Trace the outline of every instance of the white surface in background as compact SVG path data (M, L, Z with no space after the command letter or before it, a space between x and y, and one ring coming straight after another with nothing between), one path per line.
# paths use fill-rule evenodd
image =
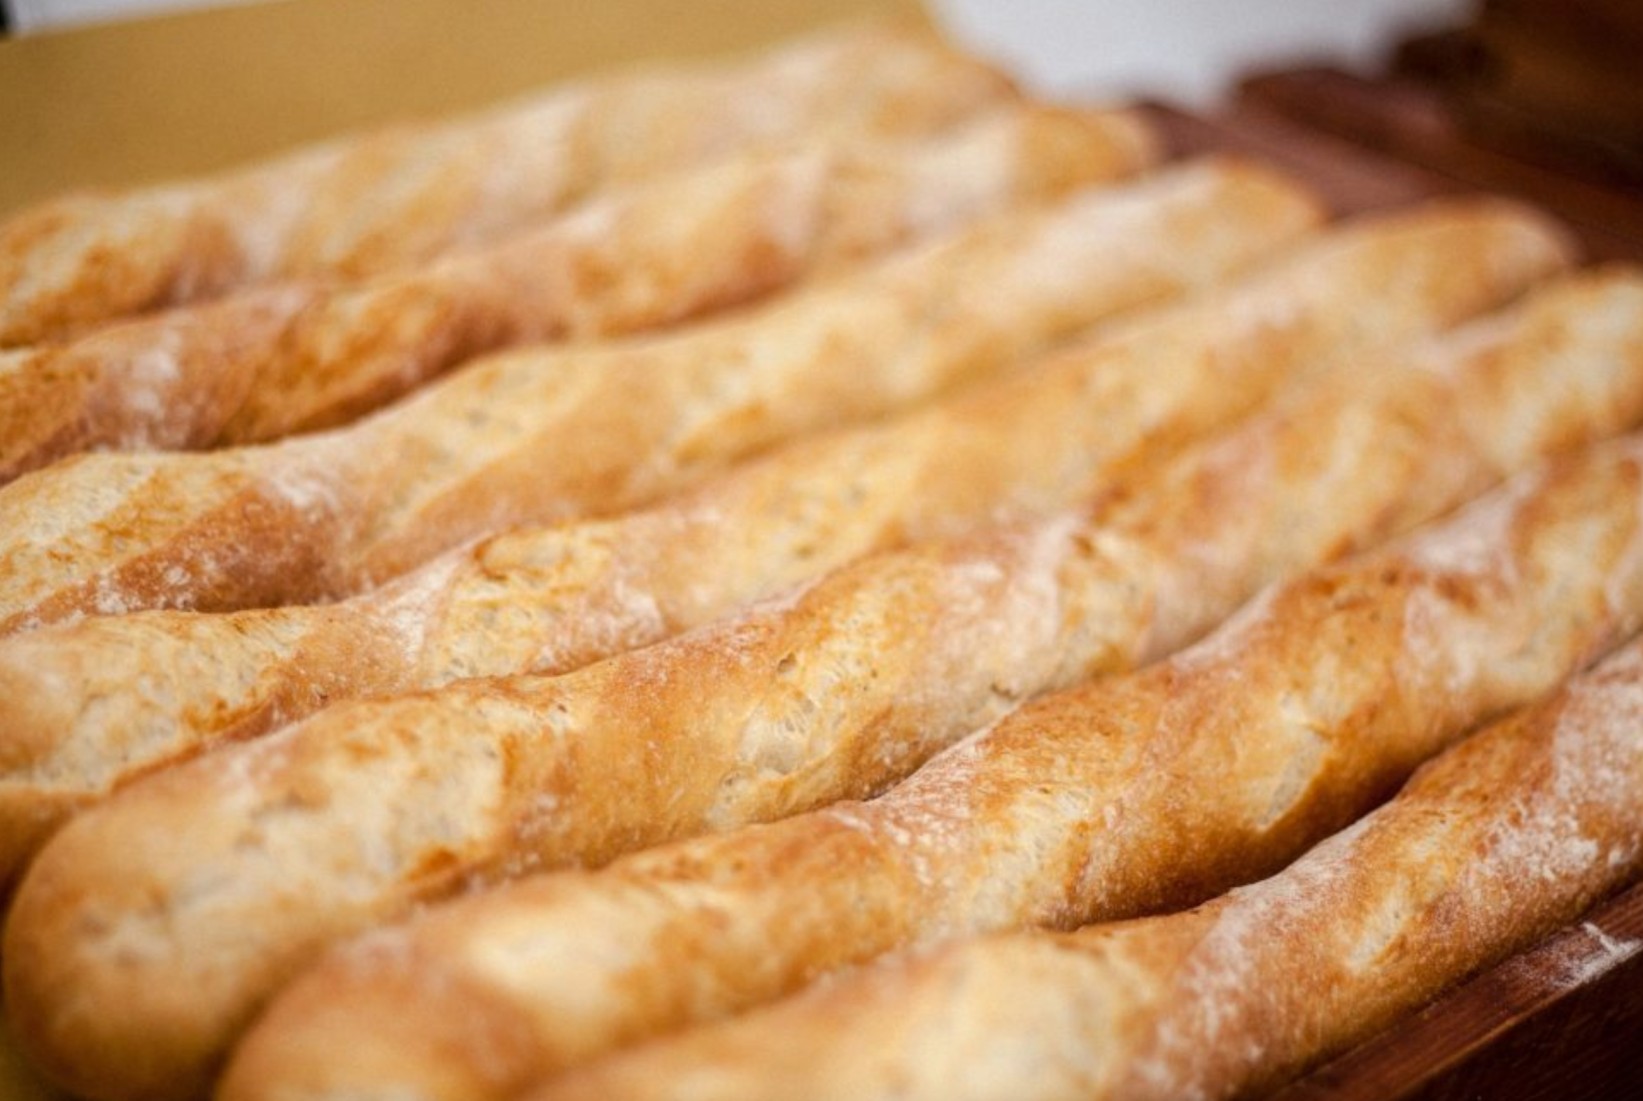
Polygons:
M1255 65L1318 59L1371 68L1389 43L1410 29L1459 23L1478 0L925 0L938 17L962 41L1003 64L1034 89L1049 94L1117 97L1145 95L1198 106L1217 98L1233 78ZM9 4L19 31L245 0L0 0ZM452 20L459 20L464 0L453 0Z
M226 6L232 3L248 3L256 0L0 0L10 10L14 29L20 31L37 30L50 27L79 25L208 6Z
M1413 30L1459 24L1471 13L1475 0L927 0L957 38L1005 65L1036 91L1057 95L1149 96L1197 106L1217 99L1235 77L1257 65L1321 59L1366 69L1374 67L1390 44Z

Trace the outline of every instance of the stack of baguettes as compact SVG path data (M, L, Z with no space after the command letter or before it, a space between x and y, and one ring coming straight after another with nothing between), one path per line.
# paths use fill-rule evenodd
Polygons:
M1643 273L1581 271L1559 226L1502 199L1452 200L1329 223L1304 185L1262 165L1219 160L1167 163L1136 113L1030 104L987 67L904 27L853 27L710 67L612 74L462 121L344 140L216 179L40 206L0 226L0 882L7 899L3 968L7 1025L27 1058L62 1088L89 1099L1203 1097L1260 1093L1407 1014L1465 976L1564 925L1643 870L1643 597L1643 414Z

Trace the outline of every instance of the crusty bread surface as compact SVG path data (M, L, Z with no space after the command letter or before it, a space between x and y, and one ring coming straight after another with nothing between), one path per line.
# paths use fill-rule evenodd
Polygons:
M6 966L13 993L37 1019L68 1023L54 1043L85 1072L88 1051L138 1047L152 1068L164 1050L178 1056L170 1089L206 1073L220 1046L284 973L334 938L387 918L474 875L515 875L540 862L605 861L622 850L872 792L942 745L1036 692L1167 649L1211 624L1263 579L1440 510L1538 452L1633 421L1643 409L1643 281L1619 272L1545 291L1513 314L1489 320L1384 375L1382 404L1361 398L1355 373L1297 410L1277 409L1270 424L1183 458L1177 480L1135 494L1136 517L1107 528L1060 519L861 561L775 606L563 678L465 682L440 693L334 709L265 742L226 751L134 786L70 824L43 853L19 891L8 943L32 962ZM101 935L53 938L45 929L128 921L133 898L171 899L144 934L143 958L107 962ZM106 990L131 1023L100 1015L93 1041L52 1004L50 989ZM1578 602L1570 614L1588 644L1609 621ZM794 974L780 942L765 979ZM114 837L141 860L99 860ZM1458 430L1461 407L1498 418ZM166 1004L187 972L188 1005Z
M1059 934L1000 934L863 972L741 1019L691 1030L566 1076L526 1095L530 1101L739 1101L778 1096L796 1101L1022 1101L1164 1101L1256 1095L1407 1016L1453 983L1575 920L1643 867L1643 645L1634 642L1542 703L1510 716L1424 765L1394 801L1317 847L1280 874L1188 912ZM1619 963L1643 948L1586 922L1564 981Z
M1032 926L1064 927L1189 905L1269 873L1385 796L1410 769L1479 722L1533 698L1643 624L1643 439L1633 437L1512 485L1412 539L1272 589L1203 641L1148 670L1040 698L942 754L884 796L637 852L598 870L541 874L443 905L397 929L379 929L296 980L260 1019L230 1066L222 1096L239 1100L307 1089L311 1096L348 1096L363 1080L413 1091L431 1082L460 1083L458 1096L507 1096L523 1083L641 1038L777 998L832 970L962 935ZM41 990L95 973L116 979L101 950L35 984ZM64 850L64 881L101 848ZM49 939L63 913L44 910L30 923ZM467 1026L477 1020L506 1047L489 1046ZM129 999L128 970L109 990Z
M187 449L258 442L344 423L477 354L525 342L603 337L652 328L746 300L902 243L933 236L998 210L1048 199L1084 185L1132 174L1155 157L1156 141L1134 113L1079 111L1011 104L921 141L811 142L789 152L748 157L646 181L511 236L500 243L353 284L330 278L290 281L108 327L68 344L14 352L0 372L0 483L78 450Z
M558 1101L585 1098L1211 1099L1263 1096L1555 929L1579 952L1570 984L1643 950L1577 918L1643 869L1643 267L1578 271L1572 231L1511 199L1467 195L1359 215L1336 226L1312 185L1260 160L1177 149L1167 111L1041 103L915 22L843 26L740 58L633 68L567 82L480 112L341 137L222 173L121 192L65 194L0 222L0 1090L25 1061L40 1095L111 1101Z
M434 687L462 677L563 672L713 619L835 568L856 555L995 519L1069 506L1127 480L1191 438L1241 415L1276 388L1382 345L1446 326L1510 297L1563 262L1559 236L1539 219L1510 204L1465 202L1379 216L1321 235L1250 278L1037 361L1018 375L984 384L891 421L797 442L654 508L607 520L515 531L443 556L393 584L345 602L223 614L164 612L99 617L0 639L0 721L15 745L0 775L0 883L7 881L60 818L133 778L225 739L249 738L346 698Z
M162 607L226 610L339 597L395 576L469 539L527 522L624 511L698 482L742 457L800 433L894 412L971 380L1006 372L1023 358L1104 320L1218 282L1311 230L1320 216L1314 199L1283 175L1235 162L1207 161L1172 169L1131 186L1084 191L1048 209L1003 214L909 254L727 319L648 339L501 353L478 360L381 413L343 429L266 446L190 454L87 454L0 487L0 634L81 616Z

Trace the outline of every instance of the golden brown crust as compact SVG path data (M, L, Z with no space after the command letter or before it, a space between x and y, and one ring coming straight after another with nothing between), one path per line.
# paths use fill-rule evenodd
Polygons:
M294 615L277 610L229 623L201 638L176 628L219 626L206 616L169 624L157 614L95 617L71 628L86 645L66 649L51 646L51 629L7 639L9 661L0 662L0 699L5 699L4 740L0 747L0 820L0 889L14 880L36 848L69 815L124 784L197 755L219 742L254 736L326 706L330 700L403 688L403 637L396 628L394 602L381 601L382 619L339 614L335 605L307 606ZM209 698L187 697L184 687L205 682L218 688Z
M1092 525L1065 518L863 560L780 604L562 678L468 681L437 694L334 709L265 742L225 752L132 788L69 826L47 849L21 890L13 924L27 930L55 907L37 899L85 891L90 912L122 914L135 897L174 899L152 944L157 955L111 972L95 963L101 938L65 941L50 985L85 993L104 980L133 984L115 997L150 1028L164 1017L140 1010L142 975L201 968L226 985L227 1003L213 1006L204 983L192 984L197 1012L207 1020L240 1022L267 980L338 936L400 912L410 900L451 891L467 875L515 875L538 863L601 862L626 849L868 793L1030 694L1166 650L1207 625L1268 576L1447 506L1500 471L1442 416L1474 387L1515 395L1503 412L1515 426L1543 417L1539 432L1519 432L1520 465L1583 419L1597 432L1612 426L1613 407L1594 423L1584 401L1555 400L1571 383L1609 392L1630 422L1643 410L1643 283L1618 276L1549 293L1516 324L1490 323L1498 342L1459 335L1455 356L1388 365L1372 398L1328 387L1182 465L1211 473L1229 466L1218 452L1262 448L1275 456L1269 482L1246 477L1238 494L1221 494L1226 540L1208 524L1154 526L1154 544L1132 538L1161 494L1143 487L1133 505L1140 518ZM167 841L164 862L98 870L95 852L151 826L160 803ZM1159 598L1225 555L1219 598L1180 609ZM196 948L190 912L238 930L227 955ZM1361 419L1397 442L1363 456L1351 424L1362 404L1380 412ZM1335 517L1303 533L1271 523L1272 514L1295 506ZM184 900L201 876L229 886ZM147 1049L171 1048L176 1036L149 1032ZM1549 355L1545 334L1563 334L1564 355ZM1616 385L1610 363L1619 357L1632 365ZM243 833L247 816L261 823L254 838ZM1319 468L1337 476L1308 483Z
M352 1004L403 965L430 991L456 981L469 999L488 988L492 1014L508 1006L535 1031L538 1048L516 1065L517 1083L642 1036L776 997L827 971L889 951L970 933L1035 925L1064 926L1189 904L1271 871L1370 805L1424 758L1484 718L1526 701L1643 623L1643 440L1632 438L1525 481L1413 539L1275 589L1202 643L1145 672L1042 698L952 749L873 803L842 803L781 822L649 849L594 872L540 876L441 907L401 931L374 934L367 955L344 954L300 979L265 1015L237 1055L223 1094L238 1100L277 1095L281 1074L349 1090L346 1058L372 1044L373 1030ZM428 1043L443 1035L451 1010L431 997L411 1011ZM413 1028L400 1021L389 1042L405 1042Z
M0 634L90 615L121 614L147 607L231 607L321 599L333 582L336 557L354 530L347 513L363 483L357 463L318 436L300 446L218 453L191 460L161 453L78 455L0 489Z
M878 25L816 36L735 65L630 73L561 87L529 100L438 125L386 130L311 148L226 176L122 195L69 197L40 205L0 226L0 347L54 339L120 316L211 297L266 280L329 273L352 279L501 235L614 185L751 148L785 145L796 132L908 134L931 131L1011 95L1004 78L913 29Z
M529 1094L529 1101L786 1098L864 1101L969 1098L1165 1099L1254 1095L1379 1031L1458 980L1553 932L1643 869L1643 645L1634 643L1544 702L1515 714L1424 765L1397 798L1271 878L1188 912L1059 935L1013 934L968 941L915 959L880 966L736 1020L694 1029L595 1064ZM1596 960L1625 958L1643 945L1612 940L1590 925Z
M986 113L928 140L894 143L824 143L669 175L618 192L494 245L356 284L312 280L259 289L103 329L60 347L13 353L13 364L0 369L0 418L19 421L16 432L0 431L0 483L79 449L172 449L251 443L344 423L477 354L526 341L597 338L652 328L745 300L850 260L953 229L993 211L1055 197L1077 187L1132 174L1154 155L1150 134L1134 114L1013 106Z
M899 258L725 320L642 341L503 353L476 362L376 416L348 428L270 446L188 455L90 455L24 477L0 489L0 633L106 610L177 607L218 610L337 597L397 575L470 538L523 523L626 510L701 480L747 454L805 431L890 412L972 379L1003 372L1016 361L1105 318L1215 282L1308 231L1318 219L1314 202L1284 178L1253 167L1210 162L1170 170L1134 186L1085 192L1050 209L1006 214ZM237 554L232 572L213 569L224 554Z
M1560 261L1558 238L1517 207L1468 202L1380 217L1319 237L1260 275L1035 363L1032 368L889 422L797 442L644 513L554 528L518 530L441 558L394 584L339 604L208 615L162 611L45 628L0 642L0 674L15 685L0 695L0 726L32 752L0 766L0 883L15 873L50 824L130 778L223 739L253 736L339 699L437 686L460 677L562 672L700 624L824 572L859 554L959 529L1003 514L1059 508L1103 491L1194 436L1240 415L1290 376L1312 374L1333 359L1440 326L1511 296ZM1189 516L1213 486L1157 495L1152 509L1179 496ZM1434 494L1452 493L1452 482L1435 479ZM1179 592L1169 607L1192 606Z

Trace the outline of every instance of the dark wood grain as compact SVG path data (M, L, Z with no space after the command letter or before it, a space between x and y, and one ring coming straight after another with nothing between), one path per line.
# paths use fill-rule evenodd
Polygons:
M1497 130L1497 119L1511 127L1513 140L1529 135L1565 137L1565 147L1582 151L1586 165L1611 179L1621 178L1643 186L1643 84L1637 69L1643 54L1643 5L1634 0L1494 0L1484 4L1466 31L1475 41L1476 65L1437 82L1461 101L1463 112L1487 130Z
M1392 162L1421 169L1448 187L1489 190L1514 195L1539 204L1568 221L1580 232L1595 260L1643 257L1643 190L1578 177L1556 167L1478 143L1464 127L1459 108L1438 91L1411 80L1365 78L1330 69L1305 69L1254 76L1241 83L1233 104L1224 114L1224 120L1233 131L1251 123L1285 126L1302 135L1327 135L1343 145Z
M1210 113L1185 112L1163 104L1149 104L1144 109L1162 135L1172 157L1186 157L1214 153L1232 153L1289 170L1312 185L1338 216L1403 205L1436 195L1478 190L1324 132L1313 131L1259 109L1231 107Z

